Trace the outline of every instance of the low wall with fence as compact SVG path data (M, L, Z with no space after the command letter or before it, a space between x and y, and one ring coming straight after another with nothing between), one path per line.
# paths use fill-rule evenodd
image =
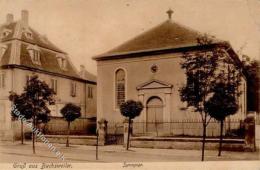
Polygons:
M175 120L177 121L167 122L133 122L133 128L132 132L133 136L156 136L160 137L183 136L183 137L188 136L193 136L191 137L198 136L202 136L203 128L201 120L179 120L181 121ZM226 137L239 138L244 138L244 132L243 134L244 125L242 120L236 119L232 119L234 120L226 120L224 124L224 128L223 133ZM219 121L211 120L207 127L207 137L218 137L220 134L220 125Z
M95 135L96 131L96 121L95 119L85 118L78 118L70 124L70 134L73 135ZM50 135L63 135L67 134L67 128L68 124L66 120L65 122L65 119L61 117L51 117L51 120L45 125L44 129L44 133Z
M135 137L149 136L158 137L201 137L203 132L201 120L175 120L177 121L167 122L132 122L132 136ZM123 144L124 126L124 122L107 122L107 129L106 144ZM224 128L223 135L227 138L235 138L244 139L244 124L242 120L236 119L226 120L224 124ZM219 137L220 133L220 122L213 120L211 120L207 127L207 137Z
M13 140L20 140L21 138L21 121L17 120L13 120L12 122L13 136ZM28 125L25 125L32 122L30 121L27 120L27 121L23 123L23 129L24 137L27 138L27 134L31 134L32 130Z
M194 149L195 150L200 150L202 145L202 139L200 138L196 138L170 137L155 137L157 138L151 137L131 137L130 140L130 145L131 147L144 148L150 148L171 149L175 149L190 150ZM229 151L244 151L244 140L242 139L223 139L223 141L222 150ZM218 149L219 145L219 139L217 138L207 138L205 142L206 143L205 148L206 149L210 150L214 150Z

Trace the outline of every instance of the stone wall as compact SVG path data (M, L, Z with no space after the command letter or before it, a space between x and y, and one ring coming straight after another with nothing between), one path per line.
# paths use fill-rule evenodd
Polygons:
M96 121L95 119L83 118L79 118L72 122L70 126L70 131L71 135L92 135L96 133ZM66 135L67 133L67 121L63 120L65 119L61 117L52 117L51 119L46 125L44 129L44 133L46 134L53 135Z

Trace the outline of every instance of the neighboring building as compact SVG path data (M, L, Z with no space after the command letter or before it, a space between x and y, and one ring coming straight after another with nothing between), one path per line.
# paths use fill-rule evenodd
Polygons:
M186 83L186 79L184 71L180 65L184 51L192 53L205 49L211 50L217 46L222 48L238 65L240 61L230 45L226 42L217 41L211 45L200 47L197 42L197 38L203 35L193 30L179 24L172 20L170 16L168 20L157 26L130 40L116 48L104 54L92 58L97 61L97 119L106 119L108 123L123 122L124 118L120 113L119 105L128 99L138 100L143 103L144 108L140 116L133 120L136 122L146 122L145 128L142 130L151 131L148 123L175 122L183 122L187 120L200 120L200 115L191 111L183 109L186 105L180 100L179 89ZM238 113L231 118L244 119L246 112L246 96L245 98L246 83L244 77L243 78L241 87L242 91L239 104L240 106ZM174 134L175 132L170 132Z
M12 138L13 135L10 112L11 106L11 102L8 100L9 92L13 91L19 94L23 91L23 89L31 75L36 74L50 86L57 93L56 98L56 104L50 107L52 116L61 116L60 110L65 104L70 102L79 105L82 110L82 117L96 117L96 84L95 77L91 75L91 79L88 79L88 72L83 68L79 73L73 65L67 53L64 52L58 48L47 39L47 37L41 35L29 26L29 16L28 11L22 10L21 20L15 22L12 14L7 14L6 23L0 26L0 64L1 66L0 75L0 137L7 139Z

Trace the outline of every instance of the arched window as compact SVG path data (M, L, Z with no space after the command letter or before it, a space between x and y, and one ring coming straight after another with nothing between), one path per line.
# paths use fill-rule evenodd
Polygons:
M118 108L125 100L125 71L122 69L118 69L115 74L116 75L115 78L116 83L115 83L116 99L116 107Z

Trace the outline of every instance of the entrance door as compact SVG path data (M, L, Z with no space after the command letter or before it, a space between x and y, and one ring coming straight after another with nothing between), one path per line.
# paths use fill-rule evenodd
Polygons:
M162 130L163 114L163 104L162 100L158 97L153 97L149 99L147 103L147 132L153 132L157 134L157 137L160 130Z

